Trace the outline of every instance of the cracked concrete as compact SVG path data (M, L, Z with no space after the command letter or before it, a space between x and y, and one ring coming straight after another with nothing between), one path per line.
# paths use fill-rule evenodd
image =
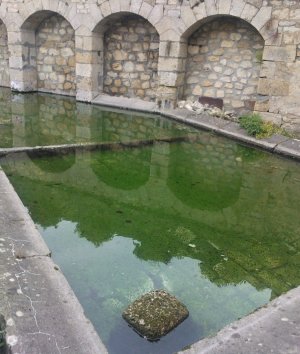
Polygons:
M0 313L4 313L7 323L7 343L11 346L11 354L66 353L75 354L98 353L107 353L106 349L89 321L85 316L82 308L63 275L50 257L50 252L34 225L25 208L11 186L3 171L0 171L0 278Z

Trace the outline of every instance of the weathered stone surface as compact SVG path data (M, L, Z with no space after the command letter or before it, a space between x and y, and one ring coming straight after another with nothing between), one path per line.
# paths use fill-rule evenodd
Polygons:
M156 340L165 335L177 326L188 317L189 313L186 307L182 304L173 296L162 290L156 290L148 293L139 298L123 312L123 318L141 335L149 340Z
M235 19L217 19L203 26L191 36L189 40L185 91L184 96L188 99L193 100L202 95L214 97L224 98L225 108L227 109L248 110L247 106L247 102L255 99L257 92L258 79L261 65L261 58L263 50L263 42L259 34L248 25Z
M53 92L72 95L76 95L75 60L75 32L69 23L61 16L53 15L40 25L36 33L37 68L38 88L44 91Z
M281 80L277 80L259 79L258 93L262 95L281 96L287 96L289 93L289 82Z
M284 62L291 62L295 60L296 56L296 46L294 45L289 45L284 47L268 46L265 47L263 55L263 59L265 60L277 62L281 61Z
M113 24L105 34L104 41L104 84L103 91L108 94L112 95L130 97L138 97L148 101L154 101L156 97L155 89L158 85L158 76L157 74L159 39L158 35L154 27L144 20L136 16L127 16Z
M0 21L0 86L9 87L10 87L9 62L9 58L7 38L7 31L5 25Z

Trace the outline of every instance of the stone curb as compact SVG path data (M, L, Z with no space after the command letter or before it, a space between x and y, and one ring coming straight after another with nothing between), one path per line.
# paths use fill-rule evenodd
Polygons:
M275 299L264 307L245 317L238 321L232 323L221 330L216 336L206 338L192 345L188 349L178 352L182 354L264 354L268 353L281 354L293 354L300 353L300 315L299 311L300 305L300 286Z

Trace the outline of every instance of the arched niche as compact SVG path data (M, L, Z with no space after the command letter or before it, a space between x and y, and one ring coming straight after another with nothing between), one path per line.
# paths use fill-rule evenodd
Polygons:
M264 48L264 40L259 32L251 25L247 22L237 17L223 15L209 17L200 22L197 27L193 26L193 33L191 30L185 34L188 44L187 53L185 86L183 95L185 99L197 100L202 96L213 98L217 98L223 100L225 109L229 110L233 109L240 112L245 111L253 111L257 97L257 89Z
M148 101L155 101L156 97L156 90L158 87L158 78L159 34L152 24L142 17L138 15L125 12L120 12L109 16L99 23L94 30L94 41L99 42L93 46L97 47L102 56L98 74L99 92L114 96L136 97Z
M38 11L26 19L21 28L22 32L23 53L22 60L23 60L25 91L38 91L62 94L74 96L76 93L76 79L75 68L76 64L75 53L75 32L72 26L64 17L57 13L52 11Z

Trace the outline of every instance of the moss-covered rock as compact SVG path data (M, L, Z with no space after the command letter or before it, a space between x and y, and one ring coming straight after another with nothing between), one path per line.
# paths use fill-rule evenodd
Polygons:
M155 290L144 295L132 303L123 313L123 318L141 335L149 340L153 341L157 340L169 332L176 327L188 317L189 313L186 307L173 296L163 290Z

